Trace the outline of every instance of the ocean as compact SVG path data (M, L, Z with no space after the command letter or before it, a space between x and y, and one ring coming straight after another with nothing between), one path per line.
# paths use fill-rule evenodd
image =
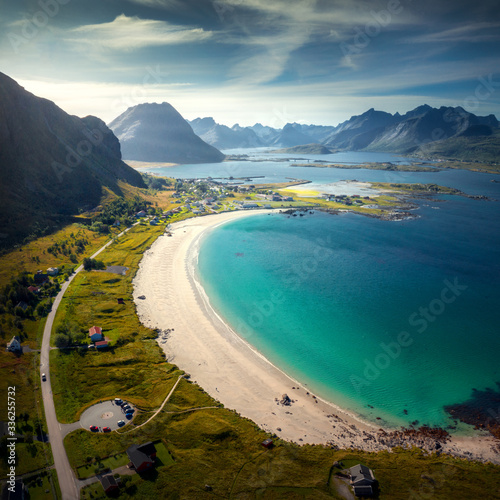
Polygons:
M489 181L497 176L452 170L437 173L396 173L399 182L422 182L422 178L432 177L436 183L456 187L472 194L486 194L491 200L476 200L452 195L418 201L417 219L395 222L383 221L354 214L330 215L315 211L302 217L277 214L255 216L224 224L204 237L199 253L198 274L213 307L237 332L271 361L316 394L345 408L372 422L391 427L412 424L438 426L454 429L457 425L443 407L469 400L475 390L495 389L500 377L498 358L500 313L500 208L494 196L500 197L500 185ZM308 168L319 184L363 176L384 180L385 172Z

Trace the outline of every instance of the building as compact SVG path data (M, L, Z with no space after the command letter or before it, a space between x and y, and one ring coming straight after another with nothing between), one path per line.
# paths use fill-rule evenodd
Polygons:
M95 345L96 349L100 349L107 348L109 345L110 339L107 337L103 338L105 339L95 342Z
M47 274L50 276L56 276L58 273L59 269L56 267L49 267L47 270Z
M93 342L97 342L103 340L103 336L101 327L98 327L94 326L89 329L89 336L91 341Z
M139 473L150 469L154 467L154 463L156 456L156 448L152 442L148 442L142 445L133 445L128 448L126 452L130 460L129 467L135 469Z
M48 281L49 280L48 276L49 275L41 272L43 271L37 271L37 272L34 276L34 280L36 285L42 284Z
M20 339L18 336L14 336L8 344L7 342L7 350L11 352L22 352L22 348L21 344Z
M140 211L136 213L136 217L145 217L147 215L145 211L143 210Z
M258 208L259 205L256 203L250 202L252 203L245 203L241 206L245 209L252 208Z
M372 470L361 464L355 466L350 468L349 471L351 478L351 484L353 488L355 496L373 496L373 487L376 481Z
M264 448L269 449L273 447L273 440L269 438L267 438L261 443Z
M113 492L119 490L119 487L113 475L112 474L108 474L100 477L100 481L105 493L108 494Z
M28 291L29 291L33 293L38 293L40 289L39 287L35 286L30 286L28 287Z

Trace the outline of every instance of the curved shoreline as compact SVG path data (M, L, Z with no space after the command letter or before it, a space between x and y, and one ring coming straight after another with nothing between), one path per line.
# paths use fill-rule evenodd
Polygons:
M243 217L271 212L258 210L211 215L186 220L172 225L172 237L161 236L144 255L134 281L134 298L141 321L148 327L171 331L166 342L160 338L160 345L164 350L168 361L176 364L213 397L253 421L266 431L277 434L280 438L302 444L333 444L340 448L356 448L368 451L379 451L399 445L415 445L431 450L435 444L433 440L385 437L392 431L366 422L338 407L311 394L300 384L270 362L252 346L234 332L212 308L203 288L195 276L195 266L201 239L207 232L227 222ZM500 462L500 456L493 448L497 443L490 437L485 435L480 437L453 437L446 443L442 443L441 450L457 456ZM295 401L289 406L281 405L275 398L281 399L283 393ZM146 299L137 299L144 295Z

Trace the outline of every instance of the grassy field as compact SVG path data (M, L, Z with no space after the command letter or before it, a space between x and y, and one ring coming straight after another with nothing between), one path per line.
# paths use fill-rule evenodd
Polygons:
M91 255L109 239L111 235L103 235L90 230L81 224L74 223L50 235L43 237L14 249L0 257L0 287L9 282L14 272L15 276L24 271L34 273L38 270L45 271L48 267L75 266L76 264L71 261L69 256L74 253L78 261L83 262L83 258ZM48 248L53 248L57 245L68 249L67 255L60 251L53 253L49 252ZM78 253L76 243L79 239L85 241L83 253Z
M39 421L44 422L44 414L40 388L39 367L39 355L37 351L40 347L46 318L35 315L30 318L22 318L5 311L0 316L0 370L5 376L0 377L0 394L7 394L7 388L13 385L16 389L16 404L17 432L29 438L39 434ZM79 224L72 224L63 229L14 249L0 256L0 289L22 272L34 273L40 269L44 271L49 267L74 267L78 265L70 261L70 255L74 254L79 261L95 252L109 238L91 231ZM36 442L32 444L18 444L19 463L18 470L21 474L51 465L52 461L49 445ZM35 351L18 355L5 351L6 343L15 335L21 336L23 346L27 346ZM6 472L6 463L0 459L0 476L4 476Z
M287 499L292 498L340 498L331 477L343 468L362 463L372 468L379 482L381 499L442 499L459 498L463 500L495 497L498 492L498 467L471 463L446 457L426 457L418 450L409 451L397 450L391 453L369 453L335 450L320 446L300 446L277 440L274 449L266 450L259 444L266 435L252 423L230 411L222 409L196 412L174 416L163 415L153 424L133 433L136 442L143 442L161 434L175 463L159 466L154 472L141 477L136 475L121 490L120 498L176 498L188 499L209 498ZM124 442L125 437L109 436L117 448L126 449L130 441ZM94 498L105 498L101 490L93 489ZM332 468L334 461L342 461L342 467ZM80 446L82 438L71 443L75 447ZM207 484L211 486L213 491L204 491ZM171 496L167 497L161 492L168 491Z
M51 470L47 471L43 471L42 473L30 476L24 478L24 484L28 487L30 500L53 500L61 497L57 477L55 470Z
M164 230L163 226L138 225L110 246L100 257L107 265L122 265L130 268L125 276L106 272L82 271L75 279L63 299L56 315L55 330L67 328L76 329L88 336L88 329L94 325L102 327L104 335L110 338L110 348L102 351L85 347L73 349L56 350L51 352L51 369L52 383L58 418L62 422L71 422L78 418L81 411L98 400L119 397L124 398L143 410L149 410L159 406L180 373L176 368L164 362L164 355L155 341L155 333L141 325L135 313L135 306L132 299L132 278L143 253ZM117 298L124 298L124 304L118 304Z

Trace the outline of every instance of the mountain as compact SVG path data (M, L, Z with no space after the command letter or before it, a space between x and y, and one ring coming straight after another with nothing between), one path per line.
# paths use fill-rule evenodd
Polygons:
M263 126L261 123L257 123L251 127L250 127L263 142L268 145L277 137L281 130L267 126Z
M291 123L287 123L278 135L271 141L270 145L285 148L300 145L311 144L311 136L307 135L303 133L299 124Z
M361 115L351 117L350 119L338 125L335 129L323 142L326 146L331 146L340 149L353 150L357 150L366 148L384 128L397 122L400 116L380 111L377 111L372 108Z
M375 151L379 150L406 153L413 152L423 145L437 141L460 136L464 134L472 134L476 135L483 130L490 130L491 135L491 128L498 128L498 122L494 116L481 117L467 112L461 107L443 107L439 108L422 108L420 113L412 113L410 117L403 116L399 122L384 129L369 145L369 149Z
M422 105L410 111L404 115L397 113L393 115L372 109L358 116L354 116L336 127L335 131L324 141L325 145L339 149L352 150L383 151L397 153L413 153L423 146L430 143L464 135L472 135L477 136L487 132L491 135L493 130L498 128L500 122L492 115L481 117L468 112L460 107L449 107L433 108L427 105Z
M18 236L29 234L30 227L37 221L44 222L49 218L77 214L80 208L92 208L99 204L105 187L121 195L120 181L134 186L145 187L141 175L122 161L119 141L101 119L91 116L80 118L69 115L52 102L29 93L5 74L0 73L0 204L0 233L10 242Z
M186 120L169 104L165 102L160 104L154 103L145 103L130 108L111 122L109 126L120 140L123 157L127 159L154 162L191 163L210 163L223 161L224 155L217 149L209 145L196 135Z
M230 149L239 148L260 147L266 145L251 128L245 127L241 127L237 124L230 128L224 125L217 124L210 116L205 118L197 118L189 122L195 134L199 136L202 140L219 149Z

